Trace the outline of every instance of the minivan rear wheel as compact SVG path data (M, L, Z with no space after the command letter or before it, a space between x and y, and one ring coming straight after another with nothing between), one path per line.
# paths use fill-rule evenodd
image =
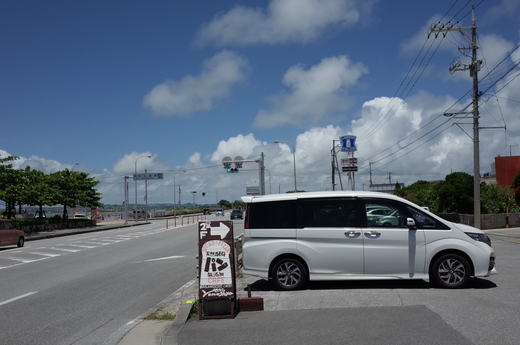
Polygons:
M467 284L471 273L471 269L467 260L463 257L457 254L445 254L438 258L434 263L432 267L431 278L438 286L446 288L461 288Z
M275 285L279 288L283 290L293 290L301 288L307 281L307 272L306 268L299 260L291 258L285 258L276 262L273 267L272 274L272 278Z

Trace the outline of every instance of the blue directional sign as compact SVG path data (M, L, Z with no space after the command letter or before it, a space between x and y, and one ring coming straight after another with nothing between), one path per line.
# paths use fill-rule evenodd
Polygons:
M356 145L355 144L356 136L351 135L341 136L340 139L342 144L341 149L342 152L352 152L357 151Z

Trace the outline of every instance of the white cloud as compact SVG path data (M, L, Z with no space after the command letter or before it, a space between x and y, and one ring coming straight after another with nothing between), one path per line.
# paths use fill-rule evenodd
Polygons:
M230 157L233 159L237 156L241 156L245 158L254 154L254 148L260 146L264 145L261 141L257 140L252 133L245 136L240 134L235 137L229 138L228 141L220 141L216 150L211 156L210 159L213 164L221 164L224 157Z
M434 15L411 37L403 41L400 46L401 53L406 54L415 54L418 52L426 45L426 49L433 43L435 47L439 42L432 42L438 40L442 40L441 48L457 50L448 42L444 42L443 38L443 34L437 34L433 33L429 35L432 25L439 23L441 19L441 15Z
M234 52L228 51L223 51L204 61L202 71L198 76L185 76L181 81L174 81L168 80L154 87L144 98L143 105L151 109L156 116L169 117L173 116L182 117L188 116L195 112L211 110L215 103L230 96L233 87L237 84L245 81L250 68L248 60L244 57Z
M124 175L131 175L137 170L138 173L142 172L146 169L150 170L155 169L156 164L154 164L154 156L149 152L143 152L141 153L137 152L133 152L129 154L126 154L114 164L113 169L113 173L123 176ZM146 157L148 156L153 156L150 158Z
M350 105L347 89L353 86L363 74L368 72L365 66L360 63L354 63L346 56L324 58L319 64L313 66L306 71L303 65L297 65L290 68L283 77L283 84L291 89L291 93L272 96L268 98L271 108L267 110L260 110L257 114L253 125L257 128L271 128L285 125L298 126L303 124L316 123L323 120L332 114L347 110Z
M47 174L66 169L72 169L72 165L68 164L64 164L59 162L55 160L50 160L34 155L28 158L18 156L18 159L7 162L4 164L11 164L14 169L24 169L27 165L33 169L41 171ZM17 156L11 154L4 150L0 150L0 158L5 158L11 156Z
M357 24L369 14L373 6L378 0L271 0L267 9L258 7L254 8L238 5L229 11L215 16L213 20L203 26L198 33L196 39L196 45L236 46L259 44L281 44L293 42L304 43L316 40L326 30L332 27L342 27Z
M518 18L518 13L520 9L520 2L517 0L502 0L502 1L489 9L483 17L485 20L494 21L501 19L499 18L507 17L512 16L510 17Z
M358 150L357 155L360 159L360 167L363 167L363 173L367 174L369 162L372 162L372 170L382 176L390 171L400 182L412 183L420 179L429 180L441 179L451 171L465 171L472 163L472 141L457 127L453 126L454 120L443 116L444 111L455 102L451 97L439 97L426 92L421 92L406 101L383 97L366 102L363 106L360 119L352 121L353 134L358 135ZM380 180L373 183L384 183L386 180ZM385 114L390 116L385 120Z

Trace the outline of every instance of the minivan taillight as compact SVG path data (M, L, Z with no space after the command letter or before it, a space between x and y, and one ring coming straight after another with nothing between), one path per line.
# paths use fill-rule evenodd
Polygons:
M246 211L245 219L244 224L244 229L249 229L250 227L251 211L250 213L251 208L251 204L247 204Z

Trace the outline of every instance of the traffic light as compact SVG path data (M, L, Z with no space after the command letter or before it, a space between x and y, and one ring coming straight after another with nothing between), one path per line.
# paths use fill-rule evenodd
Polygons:
M238 168L227 168L227 172L230 173L238 173Z

